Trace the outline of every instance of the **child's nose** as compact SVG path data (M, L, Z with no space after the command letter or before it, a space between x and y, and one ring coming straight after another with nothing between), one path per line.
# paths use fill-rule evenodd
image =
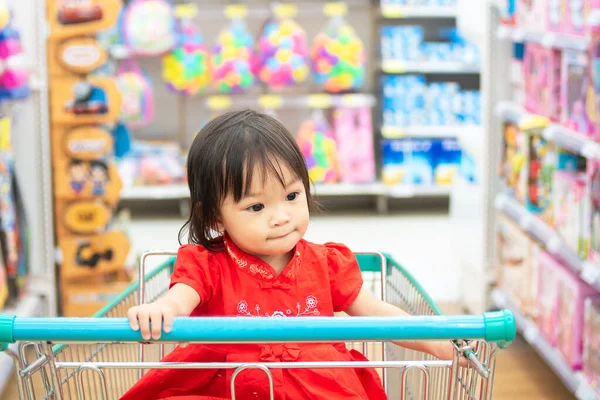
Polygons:
M281 210L272 216L271 223L273 227L275 227L283 225L289 222L290 221L290 217L288 213L282 210Z

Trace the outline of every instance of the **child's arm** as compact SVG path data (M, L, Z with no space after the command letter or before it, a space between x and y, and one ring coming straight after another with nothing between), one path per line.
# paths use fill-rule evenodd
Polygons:
M173 317L189 316L194 309L199 305L201 300L196 290L185 284L181 283L177 283L162 297L154 302L133 307L128 310L127 315L131 328L136 331L140 329L144 340L149 340L151 336L155 340L159 340L161 333L161 328L164 328L165 333L169 333L171 329Z
M362 289L354 302L350 305L346 311L347 314L353 316L410 316L405 311L395 306L376 298L373 294L368 291ZM448 341L403 341L394 343L405 348L427 353L443 360L451 360L453 357L454 346Z

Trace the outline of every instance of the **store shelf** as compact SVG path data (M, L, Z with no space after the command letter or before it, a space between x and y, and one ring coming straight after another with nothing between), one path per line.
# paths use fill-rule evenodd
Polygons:
M36 296L30 296L26 295L21 298L16 307L0 310L0 313L5 314L14 315L22 317L33 317L40 316L42 312L43 302L41 298ZM14 363L11 357L0 351L0 396L3 392L7 383L8 385L9 378L14 370ZM16 345L12 344L10 347L16 350Z
M495 205L496 209L500 211L518 223L524 231L530 235L547 249L551 253L561 259L564 264L574 272L579 275L581 279L593 287L600 291L600 265L581 259L576 252L569 248L563 241L556 231L545 223L535 215L530 212L516 200L505 194L501 193L496 196Z
M383 136L390 139L408 137L412 137L417 138L421 137L426 138L456 138L466 131L474 131L481 132L481 126L407 126L403 127L399 126L382 126L381 131Z
M546 47L551 47L563 49L568 49L580 51L585 51L589 46L591 41L590 37L581 37L550 32L533 32L521 27L514 27L505 25L501 25L497 31L497 37L501 39L509 39L515 42L531 42L538 43Z
M567 128L559 124L553 123L547 118L529 112L522 107L510 102L502 102L497 105L496 109L496 113L503 121L510 121L518 125L522 129L532 128L537 126L543 129L543 134L544 138L558 145L563 148L587 158L600 159L600 144L580 133Z
M363 184L354 184L340 183L338 184L318 184L314 186L314 194L318 196L385 196L393 198L432 197L448 196L450 192L450 186L423 186L409 185L387 186L381 183ZM153 186L142 186L125 188L121 193L121 200L125 201L162 200L170 200L185 199L189 197L189 190L187 185L183 184L175 185Z
M381 7L381 14L384 18L391 19L416 18L455 18L457 14L456 7L440 6L400 6L389 5Z
M470 64L461 62L445 61L421 61L423 62L412 61L388 60L382 62L381 69L384 73L391 74L417 73L422 74L478 74L480 71L480 64Z
M334 107L373 107L376 103L376 99L374 95L370 94L358 94L332 95L324 93L318 93L309 95L276 95L272 94L254 95L242 95L236 96L220 95L208 96L205 101L206 107L211 110L221 111L229 109L233 107L238 108L289 109L319 108L324 109Z
M504 309L509 309L513 312L518 332L522 334L525 339L531 346L547 363L560 378L571 393L573 393L578 400L593 400L598 398L592 389L587 383L583 374L572 370L564 360L558 349L552 347L544 338L540 333L535 322L520 313L519 309L510 302L508 296L501 289L495 289L492 293L492 300L496 307Z

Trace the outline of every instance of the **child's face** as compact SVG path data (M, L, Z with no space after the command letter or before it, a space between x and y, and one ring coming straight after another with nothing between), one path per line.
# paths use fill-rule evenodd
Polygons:
M304 185L288 168L282 165L283 175L286 187L283 187L277 178L269 176L263 178L258 169L254 174L249 195L241 199L239 203L234 202L232 196L227 197L220 209L220 223L219 230L227 233L238 247L248 253L260 257L285 255L292 251L307 230L309 219L309 212Z

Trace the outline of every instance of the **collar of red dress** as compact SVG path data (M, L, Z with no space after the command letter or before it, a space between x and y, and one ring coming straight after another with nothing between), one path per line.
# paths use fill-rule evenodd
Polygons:
M235 263L238 268L252 276L260 278L267 281L272 281L276 280L283 281L290 281L295 279L301 260L302 240L299 241L294 250L294 255L288 264L278 276L273 268L265 262L257 257L247 253L239 248L231 239L227 234L223 234L223 241L226 251L231 260Z

